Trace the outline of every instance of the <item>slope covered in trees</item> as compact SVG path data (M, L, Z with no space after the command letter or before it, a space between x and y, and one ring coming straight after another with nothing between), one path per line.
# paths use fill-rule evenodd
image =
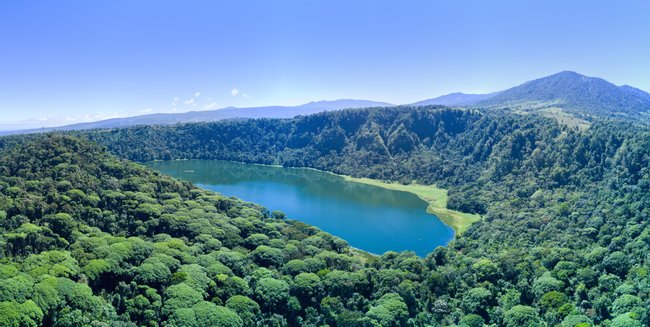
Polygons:
M267 325L342 326L481 326L485 324L500 326L643 326L648 324L650 214L650 132L629 125L596 123L586 131L573 130L539 117L432 108L350 110L286 120L255 120L89 132L81 133L121 157L138 161L177 158L215 158L311 167L358 176L436 184L450 189L449 205L462 210L483 212L483 219L447 247L420 258L411 253L387 253L367 263L352 254L345 242L308 226L269 214L263 208L207 192L113 157L91 143L67 136L31 136L0 140L4 147L0 156L0 212L4 258L0 276L0 325L102 325L208 325L241 326Z
M180 125L172 127L148 126L83 133L84 136L107 146L110 151L122 157L137 161L180 159L220 159L289 166L310 167L342 174L408 183L415 180L423 184L435 184L450 189L450 207L459 211L485 213L487 207L511 196L515 187L520 189L529 188L528 193L541 189L551 190L563 186L584 187L590 183L602 181L614 155L624 140L640 128L619 124L597 124L591 129L585 132L561 126L551 120L539 117L477 111L447 109L443 107L403 107L353 110L305 116L290 120L254 120Z
M458 210L483 213L484 219L447 248L435 251L426 260L435 259L435 274L445 290L441 292L430 285L427 313L444 312L435 320L458 323L465 315L476 314L483 322L501 325L521 325L521 318L567 325L584 321L600 325L643 325L648 323L648 264L645 254L649 245L648 240L650 137L647 130L627 124L598 122L585 131L563 127L551 120L538 117L428 107L354 110L301 117L293 120L260 120L184 125L173 127L142 127L88 134L90 138L106 145L113 152L133 160L184 158L213 158L310 167L351 175L407 182L434 183L450 189L449 207ZM627 301L636 303L622 310L620 304Z
M94 145L70 137L53 135L41 137L4 149L0 157L0 208L2 260L0 267L0 326L156 326L160 323L170 326L237 326L298 324L310 320L316 325L335 317L323 315L318 303L331 301L332 310L342 310L341 301L351 301L353 294L358 303L350 318L372 321L374 316L366 313L373 307L382 308L382 304L405 308L404 300L394 292L387 292L382 301L371 302L374 285L369 282L369 274L378 274L377 270L368 270L359 259L351 256L346 242L304 224L282 220L279 213L270 214L261 207L201 190L131 163L117 160ZM407 319L408 311L395 312L399 319ZM326 296L339 292L343 295L337 298Z
M618 86L600 78L586 76L570 71L564 71L549 76L527 82L521 85L505 90L490 98L473 104L480 106L511 106L527 102L551 102L569 112L587 116L606 117L617 116L638 119L642 117L647 118L646 114L650 109L650 94L630 86Z

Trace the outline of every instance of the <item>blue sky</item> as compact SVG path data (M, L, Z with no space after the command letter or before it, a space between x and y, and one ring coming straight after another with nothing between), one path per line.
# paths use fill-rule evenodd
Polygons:
M452 92L490 92L564 70L573 70L586 75L602 77L617 84L629 84L650 92L650 1L334 1L272 1L132 1L32 1L2 0L0 6L0 128L45 126L154 112L179 112L222 108L227 106L292 105L321 99L360 98L403 104Z

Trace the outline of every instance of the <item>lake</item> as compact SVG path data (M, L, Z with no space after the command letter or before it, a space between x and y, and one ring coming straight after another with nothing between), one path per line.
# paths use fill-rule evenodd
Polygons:
M165 174L193 183L199 187L263 205L271 211L279 210L285 213L291 219L297 220L316 226L329 233L345 239L350 245L370 253L381 254L389 250L396 251L411 250L423 257L437 247L446 245L454 236L453 230L439 220L436 216L426 213L427 203L414 194L348 181L340 176L310 169L298 168L288 168L214 160L183 160L179 161L160 161L148 163L146 165Z

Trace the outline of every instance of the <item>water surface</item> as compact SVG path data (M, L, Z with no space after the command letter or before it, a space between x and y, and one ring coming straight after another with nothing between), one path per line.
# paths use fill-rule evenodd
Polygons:
M188 181L202 188L218 192L228 196L235 196L247 201L260 204L272 211L277 210L283 211L290 218L316 226L325 231L344 239L353 246L372 253L380 254L390 250L396 251L411 250L423 257L438 246L447 244L453 237L453 230L432 215L426 213L427 203L411 193L391 190L369 185L347 181L342 177L324 172L309 169L276 167L215 160L189 160L185 161L161 161L148 163L147 165L166 174Z

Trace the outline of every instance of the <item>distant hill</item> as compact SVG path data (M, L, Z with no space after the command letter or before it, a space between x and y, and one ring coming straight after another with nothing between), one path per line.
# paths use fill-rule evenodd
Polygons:
M77 130L107 128L119 128L140 125L168 125L180 123L217 121L218 120L240 118L291 118L300 115L305 115L320 112L353 108L377 107L394 106L389 103L365 100L349 99L338 99L340 100L311 102L297 106L273 106L242 108L229 107L221 109L205 111L194 111L182 113L161 113L121 118L117 118L85 123L81 123L50 128L42 128L0 132L0 135L17 134L58 130Z
M617 86L601 78L589 77L570 71L564 71L556 74L526 82L520 85L498 92L487 94L468 94L457 92L411 104L416 106L431 105L462 106L485 108L508 108L521 111L538 112L545 116L570 115L585 117L610 117L647 118L650 111L650 94L639 89L627 85Z
M413 103L412 106L437 105L483 108L508 108L513 110L538 113L544 116L556 118L563 123L571 125L587 125L590 117L617 117L650 120L650 94L639 89L627 85L617 86L601 78L589 77L568 70L559 73L527 82L503 91L486 94L468 94L457 92ZM51 128L0 132L0 135L26 133L57 130L74 130L128 127L138 125L168 125L180 123L203 122L240 118L291 118L296 116L349 108L380 107L395 106L389 103L365 100L341 99L340 100L311 102L297 106L273 106L242 108L231 107L207 111L195 111L183 113L153 114L83 123Z
M433 105L457 106L464 105L471 105L483 100L489 99L497 95L498 92L486 94L467 94L460 92L456 92L434 98L421 101L411 104L416 106Z
M527 107L532 110L538 107L547 107L551 106L560 108L565 112L590 116L618 116L639 117L650 110L650 94L627 85L617 86L601 78L590 77L569 71L565 71L542 78L530 81L498 93L494 96L474 104L483 107Z

